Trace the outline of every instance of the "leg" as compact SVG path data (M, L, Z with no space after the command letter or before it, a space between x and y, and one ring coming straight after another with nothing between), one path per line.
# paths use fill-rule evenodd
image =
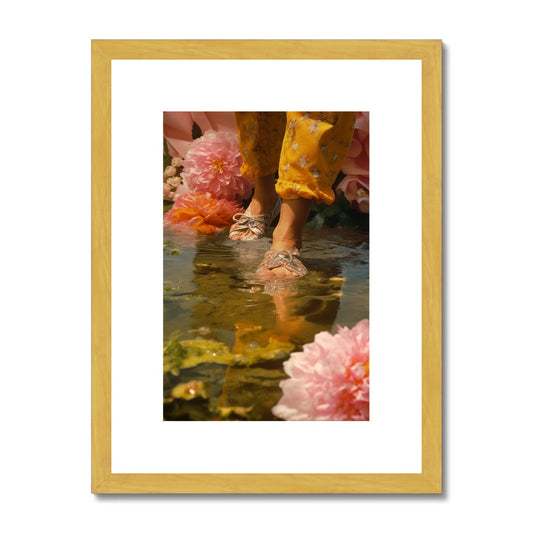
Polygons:
M283 201L279 222L273 234L272 251L286 250L292 253L288 258L298 254L302 244L303 229L314 200L331 205L336 198L332 187L345 158L352 139L356 116L355 112L337 113L315 112L304 113L287 112L287 129L284 139L280 161L279 174L276 190ZM260 269L263 277L291 277L305 274L306 269L298 267L299 260L295 260L296 268L280 266L279 256L268 252Z
M277 195L275 191L276 173L264 177L256 179L253 196L247 211L252 215L259 215L270 212L277 200Z
M286 114L277 112L235 112L235 118L239 135L239 145L243 163L241 169L241 175L255 181L254 193L244 217L240 217L230 230L230 237L234 240L248 240L262 237L262 231L253 231L246 227L250 217L261 217L254 222L264 224L270 224L277 215L279 210L278 197L275 191L276 174L286 123Z
M302 246L302 236L303 230L312 206L313 201L305 198L299 198L292 200L283 200L279 221L274 231L272 249L277 250L289 249L287 250L300 249Z
M279 177L276 189L282 199L292 199L302 197L315 200L320 203L332 204L335 200L335 194L332 187L341 168L351 143L355 124L356 112L287 112L287 129L282 148L279 170Z
M273 241L271 249L267 254L260 268L260 274L264 279L277 278L298 277L306 274L307 270L297 257L293 258L295 256L299 256L299 250L302 246L302 239L303 229L309 215L312 205L312 200L304 198L299 198L291 200L283 200L279 221L273 233ZM273 252L284 251L284 258Z

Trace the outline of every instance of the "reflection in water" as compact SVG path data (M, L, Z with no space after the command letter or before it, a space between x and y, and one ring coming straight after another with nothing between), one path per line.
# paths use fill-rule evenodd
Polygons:
M336 331L337 325L352 326L368 315L368 233L326 228L306 232L302 254L310 271L306 277L292 280L263 282L254 273L270 245L270 239L247 242L231 241L225 233L213 235L190 235L168 227L165 231L164 270L164 337L165 341L164 406L164 420L276 420L270 410L282 395L278 383L286 377L282 364L292 351L298 351L320 331Z

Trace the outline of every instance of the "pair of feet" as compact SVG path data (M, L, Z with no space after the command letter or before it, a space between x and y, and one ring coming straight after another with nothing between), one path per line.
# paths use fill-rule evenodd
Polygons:
M280 216L279 222L274 231L272 247L266 254L258 270L258 274L264 279L300 277L308 273L300 258L299 249L301 245L301 233L303 225L299 220L294 223L295 214L293 205L291 209L290 201L282 204L281 200L277 195L264 200L259 199L254 196L248 208L244 214L238 214L234 216L235 223L231 226L229 235L232 240L257 240L264 237L268 227Z

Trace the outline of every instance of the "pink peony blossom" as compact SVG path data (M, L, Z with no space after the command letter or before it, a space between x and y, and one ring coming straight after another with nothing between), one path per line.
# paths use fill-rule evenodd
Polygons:
M190 190L196 193L210 193L216 198L230 200L242 200L248 198L252 193L253 183L241 175L240 168L242 164L237 135L227 131L208 131L201 137L192 142L183 165L183 175Z
M229 226L233 223L233 216L237 213L243 211L241 205L237 202L214 198L210 193L198 194L188 193L178 197L171 209L164 216L164 224L169 225L181 225L198 230L202 233L210 234Z
M175 188L174 195L174 196L175 202L179 196L192 193L192 192L185 183L178 183Z
M342 421L347 420L369 420L369 321L365 319L361 321L352 328L339 327L338 333L333 335L328 332L322 332L317 334L313 343L304 345L303 352L292 353L289 359L284 364L284 368L290 379L281 382L280 386L284 395L272 410L273 414L280 418L293 421L326 420Z

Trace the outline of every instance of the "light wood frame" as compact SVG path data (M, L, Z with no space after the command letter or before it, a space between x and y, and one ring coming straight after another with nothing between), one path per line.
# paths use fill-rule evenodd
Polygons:
M245 40L94 40L92 44L92 493L440 493L442 484L441 387L441 81L441 40ZM392 60L419 59L422 65L422 360L422 472L418 474L253 474L117 474L111 472L111 63L112 59L138 59L149 60L172 59L382 59Z

